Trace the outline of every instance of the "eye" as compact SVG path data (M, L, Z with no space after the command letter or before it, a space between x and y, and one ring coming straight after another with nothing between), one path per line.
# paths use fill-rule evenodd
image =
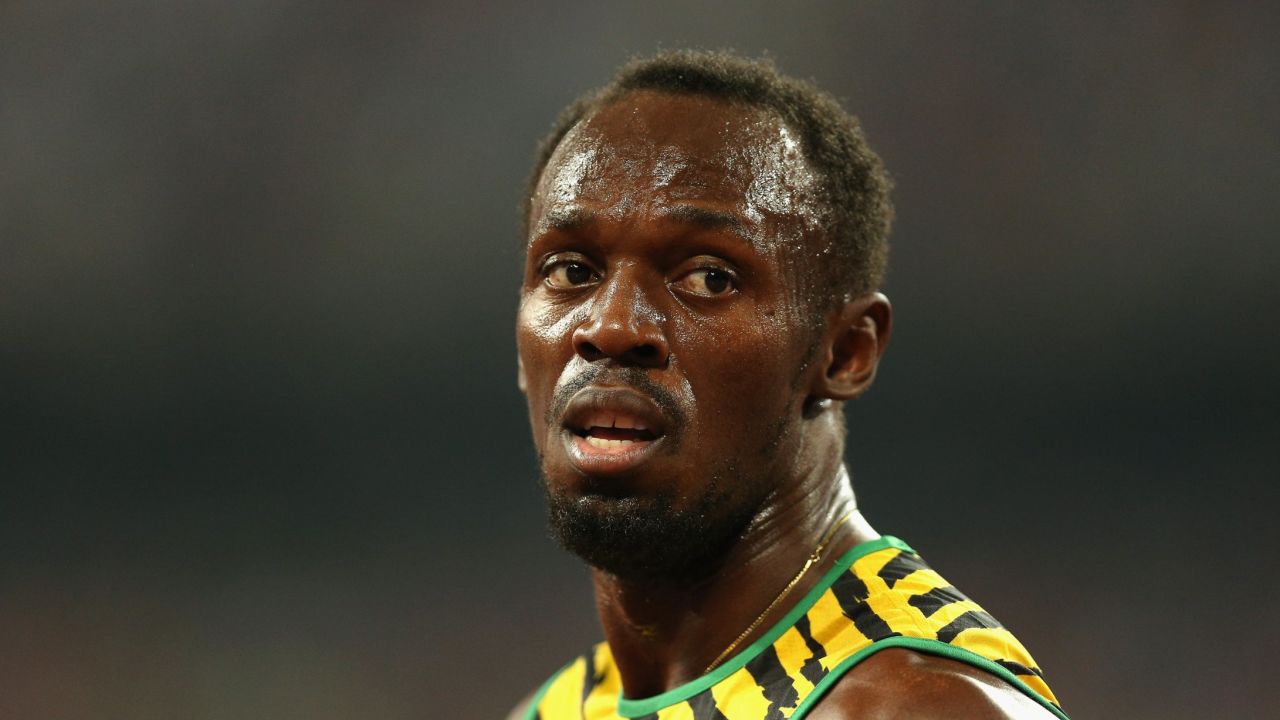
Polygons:
M674 283L677 288L688 293L704 297L718 297L731 294L737 290L735 277L730 271L716 268L699 268L684 275Z
M563 260L549 263L544 267L545 283L552 288L562 290L573 289L599 281L599 275L589 266L581 262Z

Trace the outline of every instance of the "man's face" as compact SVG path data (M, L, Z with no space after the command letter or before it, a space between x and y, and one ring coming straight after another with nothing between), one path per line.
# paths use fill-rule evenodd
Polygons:
M679 576L723 550L767 503L770 493L803 472L802 414L812 370L808 366L817 333L805 283L818 249L817 182L792 134L769 112L713 99L643 91L628 94L576 126L560 144L543 173L531 206L526 265L517 325L521 373L555 529L566 546L596 566L620 575Z

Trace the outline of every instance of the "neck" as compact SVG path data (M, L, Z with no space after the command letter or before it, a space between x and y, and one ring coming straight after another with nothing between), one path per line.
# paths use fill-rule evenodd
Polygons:
M697 583L630 581L596 569L593 575L598 611L627 697L638 698L655 695L699 677L728 648L735 647L728 659L768 631L818 580L835 559L852 545L878 537L858 512L839 448L766 504L718 565L717 571ZM821 554L782 599L778 598L829 532L832 536Z

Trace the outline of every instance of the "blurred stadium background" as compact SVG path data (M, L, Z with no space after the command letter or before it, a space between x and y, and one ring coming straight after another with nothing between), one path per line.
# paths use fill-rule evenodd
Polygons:
M1280 703L1270 664L1278 645L1277 493L1280 123L1277 5L1186 2L1040 3L524 3L124 2L8 2L0 5L0 719L495 718L598 634L585 572L546 537L510 337L520 256L515 207L533 147L560 108L633 54L690 45L771 54L788 73L815 79L857 114L898 182L890 294L898 313L894 341L876 389L850 409L850 462L865 511L881 531L901 535L1023 637L1075 718L1261 717Z

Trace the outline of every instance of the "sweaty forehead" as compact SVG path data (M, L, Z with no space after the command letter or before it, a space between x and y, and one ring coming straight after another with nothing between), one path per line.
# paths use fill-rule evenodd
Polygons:
M586 207L601 214L645 213L683 202L709 205L738 215L745 224L798 220L807 226L816 220L816 177L803 155L797 138L772 111L704 96L638 91L623 96L577 124L565 137L551 157L537 187L530 218L536 235L540 218Z

